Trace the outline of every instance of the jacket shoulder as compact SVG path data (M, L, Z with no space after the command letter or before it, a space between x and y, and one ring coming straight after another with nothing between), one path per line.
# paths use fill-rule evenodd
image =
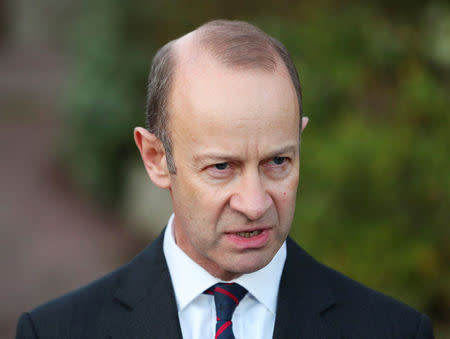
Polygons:
M105 312L115 309L119 304L128 307L127 302L139 298L139 293L145 293L146 288L157 281L159 272L164 269L164 256L162 250L162 235L127 264L89 284L39 306L30 312L22 314L17 326L16 338L94 338L100 333L102 324L101 320Z
M421 313L404 303L364 285L341 273L317 261L290 240L289 253L297 263L304 261L300 265L308 268L315 280L322 280L320 284L327 287L323 290L329 293L333 302L330 307L321 313L333 327L340 329L344 337L365 338L434 338L430 319L426 315ZM297 279L305 279L304 276Z
M113 301L113 297L126 266L117 270L89 284L78 289L56 298L39 306L30 312L22 314L18 322L16 333L16 338L72 338L93 337L88 333L95 327L95 323L105 305ZM70 328L70 333L66 331Z
M337 319L355 332L362 337L368 333L383 333L383 337L390 338L433 338L433 333L430 319L425 315L406 304L382 293L372 289L328 267L324 266L324 271L326 271L331 286L337 301L335 312L340 315ZM345 321L342 315L346 314Z

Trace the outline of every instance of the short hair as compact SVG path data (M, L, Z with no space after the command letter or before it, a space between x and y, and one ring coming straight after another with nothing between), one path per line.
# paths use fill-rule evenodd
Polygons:
M296 92L300 118L300 133L302 126L302 98L301 87L298 73L293 61L286 48L281 42L267 34L255 26L244 21L215 20L208 22L196 29L198 42L204 47L218 60L228 67L239 69L259 69L275 73L280 58L286 67ZM156 54L153 59L148 81L146 116L146 126L149 131L157 136L161 141L165 150L168 169L170 173L175 174L176 169L173 157L173 151L169 128L168 100L174 76L176 59L173 46L176 40L172 40L162 47Z

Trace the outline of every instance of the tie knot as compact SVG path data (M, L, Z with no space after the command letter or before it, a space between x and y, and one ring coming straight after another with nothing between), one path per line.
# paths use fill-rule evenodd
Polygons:
M238 284L234 283L217 283L207 290L206 289L205 293L214 295L216 310L217 318L223 321L227 321L231 320L233 312L239 303L248 291Z

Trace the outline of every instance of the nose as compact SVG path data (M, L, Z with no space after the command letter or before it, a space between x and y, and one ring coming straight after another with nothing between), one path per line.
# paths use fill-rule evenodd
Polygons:
M242 177L238 185L235 192L231 197L230 202L230 207L246 216L250 220L254 221L259 219L265 214L272 204L273 202L271 197L266 190L260 177L259 173L250 173Z

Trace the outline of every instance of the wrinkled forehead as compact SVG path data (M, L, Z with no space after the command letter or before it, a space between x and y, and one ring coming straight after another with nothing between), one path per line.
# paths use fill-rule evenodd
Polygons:
M254 132L255 139L258 134L256 127L268 121L274 129L284 121L288 121L298 134L299 124L299 118L296 92L288 73L285 69L270 70L258 67L234 68L228 66L206 51L196 48L184 43L176 47L184 47L177 50L178 58L168 105L170 117L170 124L171 132L179 133L188 129L194 134L203 134L215 131L225 131L225 127L232 127L226 134L231 135L238 131ZM198 124L203 127L198 130L192 124ZM282 124L283 129L289 126Z

